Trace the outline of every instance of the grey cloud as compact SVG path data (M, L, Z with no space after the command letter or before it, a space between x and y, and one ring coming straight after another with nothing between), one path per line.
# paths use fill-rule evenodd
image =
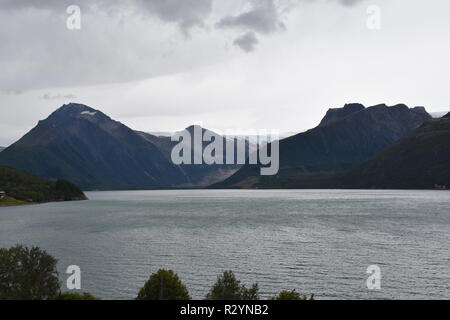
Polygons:
M74 95L72 94L62 94L58 93L58 94L45 93L41 98L41 99L46 100L51 100L68 99L74 99L78 98Z
M252 7L246 11L236 15L228 15L219 20L215 27L222 29L240 29L248 32L234 40L234 44L238 46L246 52L251 52L259 42L255 33L263 34L267 34L286 29L286 27L282 20L282 15L288 12L302 2L311 0L244 0ZM344 6L351 6L366 0L336 0Z
M341 3L346 6L352 6L360 3L366 0L340 0Z
M64 14L67 7L71 5L79 5L84 10L97 11L101 11L113 14L126 7L139 14L156 16L166 22L178 23L182 31L187 34L193 26L202 26L212 10L212 0L131 0L126 2L118 0L41 0L37 1L31 0L0 0L0 8L7 10L18 10L31 9L46 10Z
M247 32L234 40L233 44L239 47L246 52L251 52L259 42L255 33L266 34L272 33L278 30L284 30L285 26L280 17L281 7L280 9L274 0L246 0L251 5L251 9L237 15L230 15L223 18L216 24L216 27L220 29L232 29L234 28L247 31Z
M280 19L278 11L276 6L274 0L254 0L250 1L252 8L248 11L235 16L230 15L223 18L217 23L217 28L238 28L266 34L273 32L279 29L283 29L284 25Z
M19 95L23 93L23 91L21 90L0 90L0 93L7 95Z
M254 32L248 32L234 40L233 44L237 46L246 52L252 52L255 48L255 47L259 42L259 41Z

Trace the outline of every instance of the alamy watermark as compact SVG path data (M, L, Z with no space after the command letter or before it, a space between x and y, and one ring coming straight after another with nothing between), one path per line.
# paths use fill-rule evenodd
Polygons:
M171 154L171 159L174 164L179 165L200 165L204 164L209 165L240 165L249 164L261 166L260 171L260 175L276 175L279 170L279 130L240 130L239 132L228 130L223 134L219 134L217 130L212 131L206 130L199 126L195 126L190 130L185 130L178 132L172 136L172 141L178 142L173 148Z
M72 30L80 30L81 28L81 8L77 5L69 5L71 6L67 7L66 12L69 16L66 20L66 25L67 29Z
M379 6L375 5L370 5L367 9L367 13L368 17L367 18L366 25L369 30L377 31L381 29L382 20L381 17L381 9Z
M70 265L66 270L66 274L70 275L67 280L66 282L66 286L68 290L80 290L81 288L81 269L79 266L75 265Z
M370 275L369 276L366 283L368 289L371 290L380 290L381 288L381 269L379 266L375 265L371 265L367 268L366 273Z

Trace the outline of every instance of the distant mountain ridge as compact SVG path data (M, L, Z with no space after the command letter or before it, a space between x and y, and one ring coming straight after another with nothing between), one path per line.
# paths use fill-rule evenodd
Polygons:
M409 108L405 105L401 104L390 107L384 104L374 106L367 108L359 104L349 104L340 109L330 109L325 117L317 127L307 131L280 141L280 172L275 176L259 176L259 165L245 165L232 176L224 181L213 186L215 188L282 188L287 185L295 185L297 177L320 172L330 172L345 171L367 160L419 126L432 118L423 107Z
M383 104L367 108L358 103L348 104L341 108L330 109L316 128L280 140L280 170L276 176L260 176L260 165L174 165L171 160L171 150L179 142L173 142L170 138L132 130L121 123L112 119L100 111L84 105L72 103L63 106L54 112L18 141L0 153L0 165L17 168L52 181L62 178L75 183L85 190L157 189L204 187L213 184L212 188L251 188L336 187L351 186L347 179L352 172L404 137L432 119L423 107L410 108L402 104L389 107ZM351 180L356 180L358 176L364 176L361 172L354 174ZM202 134L212 131L199 127ZM196 127L192 126L186 129L192 133ZM225 142L227 138L216 135ZM202 151L208 143L203 142Z
M235 173L241 166L236 164L229 165L225 164L212 164L214 165L201 164L197 165L181 164L180 167L188 180L186 183L179 185L179 187L206 187L210 185L221 181ZM148 133L136 131L140 136L154 144L159 148L170 162L172 149L180 142L174 141L173 142L171 137L159 136L158 137ZM190 126L184 130L190 133L192 139L190 142L191 160L193 164L194 152L193 144L194 134L194 128L197 127L202 136L207 132L216 137L222 140L225 145L226 138L214 132L199 126ZM205 148L210 142L202 142L202 155ZM222 157L226 159L226 151L224 150Z

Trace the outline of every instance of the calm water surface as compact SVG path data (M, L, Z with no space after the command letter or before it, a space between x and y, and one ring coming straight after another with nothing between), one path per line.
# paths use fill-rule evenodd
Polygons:
M245 284L259 283L263 299L269 297L282 289L294 289L303 293L314 293L317 298L328 299L423 299L427 298L450 299L450 192L432 191L324 191L294 190L290 191L185 190L171 191L88 192L89 201L45 204L41 205L0 208L0 247L8 247L17 243L40 246L59 259L60 278L65 281L65 269L69 265L79 265L82 270L82 286L84 291L88 291L101 298L133 299L150 274L160 268L170 268L177 272L186 284L193 298L203 299L219 273L231 268ZM382 288L378 291L366 290L367 266L377 264L382 270Z

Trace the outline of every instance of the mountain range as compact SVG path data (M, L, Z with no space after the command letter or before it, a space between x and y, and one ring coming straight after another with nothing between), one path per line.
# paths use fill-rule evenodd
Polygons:
M304 188L429 188L450 184L448 177L450 116L448 114L440 119L433 119L423 107L409 108L403 104L388 106L383 104L369 107L356 103L346 105L342 108L330 109L315 128L280 140L280 170L276 176L260 176L260 165L175 165L171 160L172 148L179 143L166 136L159 136L131 129L101 112L85 105L72 103L63 106L41 121L23 137L0 153L0 165L16 168L49 180L66 179L87 190L198 188ZM186 131L208 133L225 142L231 138L221 136L199 126L189 126ZM202 152L209 143L203 143L201 150L195 150L191 141L188 148L193 159L195 152Z
M131 189L142 188L146 189L167 188L185 182L186 178L180 168L169 162L158 148L121 123L113 120L101 112L80 104L69 104L63 106L51 114L47 119L40 121L34 128L18 141L7 148L0 153L0 165L10 166L50 180L64 178L76 184L85 190L100 189Z
M174 165L170 159L170 151L173 144L169 137L158 137L141 132L137 132L112 119L100 111L84 105L71 103L63 106L51 114L47 119L40 121L34 128L18 141L7 148L0 154L0 164L16 168L50 180L64 178L76 184L85 190L136 189L166 189L166 188L203 186L220 181L235 172L240 166L209 166L205 168L180 166Z
M177 186L180 187L205 187L223 180L235 173L242 165L211 164L213 165L203 164L192 165L188 164L178 165L189 180L185 183ZM227 140L232 138L226 138L214 132L196 125L192 125L185 129L189 133L191 137L190 141L182 141L181 144L189 150L191 151L191 163L194 163L195 154L201 153L198 155L202 158L203 152L209 143L210 142L201 142L201 147L198 151L194 149L194 136L196 130L203 136L207 133L221 140L224 146ZM172 149L180 142L174 141L173 142L171 137L163 136L155 136L149 133L136 131L140 136L158 147L170 162ZM224 149L222 156L223 159L226 159L226 150ZM232 142L236 147L236 138ZM246 142L246 147L248 147L248 142Z
M347 104L342 108L330 109L317 127L300 134L279 141L280 157L280 170L276 176L259 176L260 165L245 165L231 177L213 186L215 188L269 188L302 187L306 180L309 186L311 180L319 184L324 177L335 172L344 172L369 159L389 146L402 137L420 126L426 121L431 120L431 116L427 113L423 107L410 108L402 104L389 107L383 104L366 108L360 104Z

